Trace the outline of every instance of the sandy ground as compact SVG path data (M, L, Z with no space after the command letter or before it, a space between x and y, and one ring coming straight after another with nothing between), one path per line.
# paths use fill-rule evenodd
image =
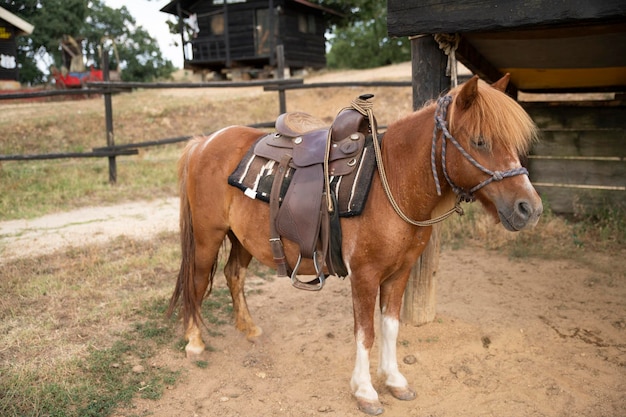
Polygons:
M615 417L626 416L626 280L623 262L600 253L588 255L609 266L597 271L576 260L510 259L496 252L470 247L442 250L437 278L437 315L434 322L420 327L402 324L398 344L399 367L418 393L415 401L402 402L393 398L378 379L375 383L388 416L456 417L463 416L556 416ZM361 416L350 393L349 381L354 361L353 324L349 282L331 278L320 294L294 290L285 279L264 280L253 276L248 279L248 300L253 317L265 333L257 343L250 343L230 325L204 332L209 348L205 353L206 367L187 362L183 354L167 349L154 360L154 365L183 370L180 380L157 401L137 399L129 409L118 410L116 416L190 417L219 416ZM120 235L138 237L178 228L178 199L168 199L106 207L96 207L49 215L37 219L0 222L0 263L26 250L36 255L59 249L72 242L103 242ZM410 74L410 64L381 70L391 77ZM346 79L371 79L371 73L341 74ZM336 74L320 75L310 81L340 80ZM372 373L378 364L377 349L372 353ZM218 277L216 285L224 286L224 280Z
M491 251L473 247L456 250L443 249L437 278L438 294L436 321L421 327L401 326L398 351L401 370L419 394L415 401L405 403L392 398L378 379L375 384L389 416L625 416L626 410L626 287L623 273L594 271L574 261L513 260ZM119 410L117 416L145 415L156 416L307 416L311 415L360 416L348 387L354 356L349 282L332 278L320 294L294 290L286 280L249 277L248 288L253 289L248 298L253 317L264 330L264 336L255 344L249 342L231 326L221 326L215 336L204 335L211 349L205 352L207 367L199 367L169 349L155 360L155 365L184 370L179 383L167 389L159 401L137 399L129 410ZM58 249L80 237L85 242L101 242L122 234L135 237L177 228L177 199L81 209L26 221L0 222L0 249L2 259L8 259L25 248L41 253ZM372 355L372 372L376 372L377 350ZM223 279L217 279L217 285L224 285Z
M419 394L416 400L406 403L394 399L378 379L375 384L385 408L385 415L443 417L474 416L626 416L626 288L610 274L599 273L569 261L513 260L479 248L442 251L438 274L438 300L436 321L420 327L403 325L400 330L398 353L401 370ZM155 416L361 416L350 393L349 381L354 359L351 304L349 283L332 278L322 292L314 294L293 289L286 281L277 279L269 283L252 278L247 287L263 291L248 296L252 315L265 332L259 343L251 344L232 327L221 327L218 336L204 336L211 348L206 354L207 368L199 368L182 357L162 356L157 362L185 370L183 382L167 390L160 401L137 400L131 410L121 410L118 416L128 416L133 413ZM376 349L372 355L372 372L376 369L378 359Z

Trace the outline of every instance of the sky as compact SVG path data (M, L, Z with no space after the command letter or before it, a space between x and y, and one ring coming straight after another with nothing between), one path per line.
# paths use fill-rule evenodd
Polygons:
M172 21L176 18L172 15L161 12L159 10L171 1L169 0L102 0L106 5L112 8L117 9L126 6L138 26L142 26L158 43L164 58L171 60L175 67L179 68L183 68L183 56L181 46L172 46L176 40L180 45L180 36L176 35L170 34L166 21L170 17Z

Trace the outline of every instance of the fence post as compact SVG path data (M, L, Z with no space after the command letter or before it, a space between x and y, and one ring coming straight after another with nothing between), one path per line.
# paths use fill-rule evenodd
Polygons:
M277 64L277 79L281 80L284 79L285 64L284 53L284 45L281 44L276 46ZM286 113L286 93L284 88L280 88L283 86L278 85L279 105L279 114Z
M107 88L107 92L104 93L105 115L106 135L107 148L113 148L115 145L113 129L112 100L111 90ZM115 184L117 176L116 167L116 155L112 155L108 157L109 171L109 184ZM103 48L102 56L103 76L105 82L110 82L109 65L109 57L108 52Z

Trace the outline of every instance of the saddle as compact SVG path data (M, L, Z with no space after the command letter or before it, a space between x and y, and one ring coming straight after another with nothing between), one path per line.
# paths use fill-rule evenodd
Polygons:
M255 145L253 151L256 156L276 161L278 165L273 181L269 200L270 206L270 243L279 276L290 276L294 287L309 290L319 290L323 287L326 276L324 266L330 274L344 277L348 274L341 255L341 234L335 196L329 185L331 178L350 174L355 168L365 145L365 137L371 133L368 118L353 108L345 108L337 116L330 127L325 127L324 122L306 113L298 112L281 114L276 121L276 132L262 137ZM296 277L302 258L314 260L317 278L305 283ZM281 237L286 238L297 244L300 250L298 261L292 270L287 263ZM286 175L291 175L288 188L282 199L280 195ZM363 100L373 97L368 95L359 97Z

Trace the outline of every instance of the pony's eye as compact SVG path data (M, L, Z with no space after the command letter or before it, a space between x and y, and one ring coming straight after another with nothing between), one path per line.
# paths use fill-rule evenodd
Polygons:
M472 140L472 145L475 147L479 149L483 149L487 147L487 143L484 137L480 136L473 139Z

